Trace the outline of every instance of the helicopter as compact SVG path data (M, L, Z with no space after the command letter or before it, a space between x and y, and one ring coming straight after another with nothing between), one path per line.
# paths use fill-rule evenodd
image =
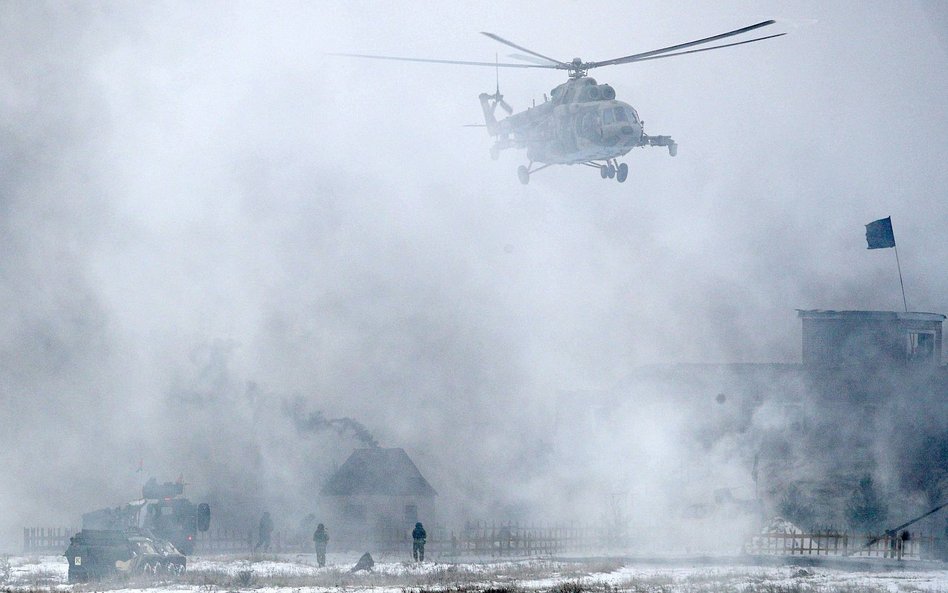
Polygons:
M526 54L512 54L508 56L526 63L482 62L341 53L331 55L360 58L473 66L494 67L498 75L494 93L480 93L479 98L485 123L476 127L485 127L494 141L490 149L491 158L497 160L501 151L512 148L526 149L529 163L518 167L518 176L521 183L528 184L532 174L554 165L582 165L598 169L603 179L614 178L621 183L627 181L629 165L617 161L634 148L650 146L665 147L673 158L677 153L677 143L668 135L649 135L644 132L644 122L632 106L617 99L613 86L599 83L587 73L595 68L653 60L731 47L778 37L787 33L780 33L696 49L687 49L751 32L775 24L776 20L768 20L727 32L684 43L613 59L587 62L578 57L568 62L555 59L516 44L493 33L481 32L485 36ZM499 68L533 68L563 70L567 72L567 81L553 88L543 102L517 113L504 100L499 87ZM497 120L496 111L499 106L508 116Z

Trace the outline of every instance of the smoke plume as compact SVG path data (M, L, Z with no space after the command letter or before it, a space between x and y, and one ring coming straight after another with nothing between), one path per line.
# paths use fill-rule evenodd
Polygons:
M284 400L282 408L285 414L293 420L297 432L304 435L331 429L341 435L349 432L363 445L374 448L379 446L375 439L364 425L354 419L346 417L340 418L326 418L322 411L306 412L304 398L299 397L289 400Z

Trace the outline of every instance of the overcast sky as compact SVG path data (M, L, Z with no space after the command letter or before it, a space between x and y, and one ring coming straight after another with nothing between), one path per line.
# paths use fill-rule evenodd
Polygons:
M948 313L948 206L948 5L941 2L744 2L370 3L78 3L21 1L0 7L0 338L0 473L0 548L13 548L22 525L74 522L79 512L134 497L139 460L162 480L183 475L205 494L213 480L271 484L304 500L359 441L292 434L280 404L299 395L309 410L359 419L384 446L404 446L443 495L469 495L471 513L519 502L495 489L496 478L543 455L557 391L610 387L636 366L647 363L799 361L799 323L794 308L899 310L901 304L894 252L865 249L864 224L891 214L911 310ZM522 186L515 175L526 154L511 150L492 162L485 130L461 126L482 121L477 94L494 89L494 70L330 57L328 51L487 61L510 52L477 32L490 31L558 59L604 60L730 30L770 18L785 37L746 46L590 72L638 110L649 134L669 134L680 144L677 158L656 147L628 154L629 180L621 185L585 167L550 167ZM565 79L559 71L503 70L499 85L510 105L522 110Z

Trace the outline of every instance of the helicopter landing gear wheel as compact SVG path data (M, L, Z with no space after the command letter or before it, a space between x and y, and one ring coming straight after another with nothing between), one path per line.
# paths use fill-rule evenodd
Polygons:
M599 167L602 180L608 178L608 167L605 165L603 165Z
M669 144L668 147L669 155L673 157L677 155L677 144L673 142L673 143Z
M517 170L518 177L520 181L523 185L527 185L529 183L530 175L529 169L526 166L520 165Z
M621 163L618 167L616 174L616 178L619 183L625 182L627 178L629 169L627 163Z
M614 178L616 174L616 168L610 163L607 167L606 173L608 178Z

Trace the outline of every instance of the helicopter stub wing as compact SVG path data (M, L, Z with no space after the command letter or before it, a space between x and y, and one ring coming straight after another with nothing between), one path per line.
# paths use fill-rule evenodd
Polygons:
M652 146L667 147L668 149L669 155L673 157L677 155L678 144L670 136L665 135L651 136L643 134L642 139L642 146Z

